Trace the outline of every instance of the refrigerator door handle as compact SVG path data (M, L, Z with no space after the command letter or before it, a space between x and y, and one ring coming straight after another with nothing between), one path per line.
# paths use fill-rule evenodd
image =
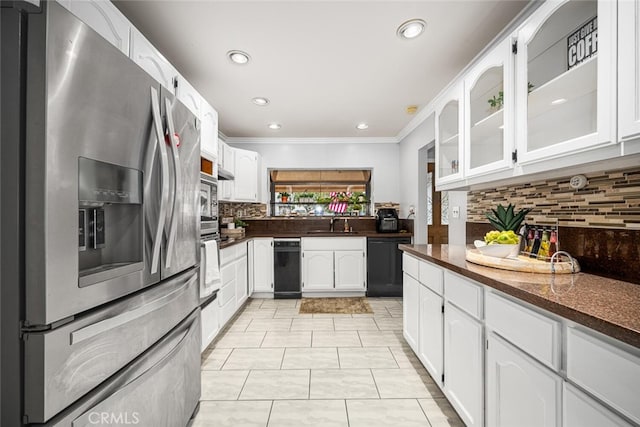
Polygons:
M180 162L180 156L178 150L179 141L175 129L173 118L173 111L170 100L165 97L167 121L173 157L175 189L174 192L172 211L170 223L169 234L167 245L167 251L165 265L166 268L170 268L173 255L176 238L178 210L181 202L182 184L182 178Z
M151 87L151 98L153 125L155 130L160 159L162 187L169 181L168 156L165 146L164 136L160 112L159 95L156 87ZM157 223L153 243L151 273L155 274L158 270L163 229L163 222L166 216L166 208L165 197L161 197ZM155 157L155 148L147 159L147 166L146 171L149 171L146 175L145 184L145 198L149 197L153 175L150 171L152 171Z

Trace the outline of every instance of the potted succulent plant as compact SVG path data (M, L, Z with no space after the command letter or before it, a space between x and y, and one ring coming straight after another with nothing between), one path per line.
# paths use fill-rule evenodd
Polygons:
M281 202L283 203L287 203L290 195L288 192L281 192L280 194Z
M522 209L516 212L514 205L510 204L505 208L502 204L498 204L496 208L485 214L486 217L489 221L496 229L485 234L484 241L476 241L476 246L483 254L492 256L503 257L515 257L518 255L520 246L520 237L517 233L526 216L532 209L528 208Z

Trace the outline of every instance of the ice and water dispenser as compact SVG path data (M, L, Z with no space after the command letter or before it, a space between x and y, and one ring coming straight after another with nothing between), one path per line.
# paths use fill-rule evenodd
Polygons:
M143 173L138 170L80 157L79 162L78 213L79 287L87 286L139 270L143 268L144 235L143 230Z

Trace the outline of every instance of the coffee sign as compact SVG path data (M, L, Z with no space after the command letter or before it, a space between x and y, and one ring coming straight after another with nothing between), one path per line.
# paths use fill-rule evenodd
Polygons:
M574 32L567 38L568 48L567 52L568 70L578 65L591 57L596 55L597 51L597 17L594 17Z

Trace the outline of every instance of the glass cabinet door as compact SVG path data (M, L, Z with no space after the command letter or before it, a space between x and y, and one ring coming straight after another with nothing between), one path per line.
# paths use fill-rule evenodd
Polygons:
M618 4L618 62L619 66L618 97L618 111L619 139L624 140L640 137L640 0L621 0ZM629 151L625 144L625 153Z
M512 77L511 38L508 37L486 56L470 71L465 79L465 176L472 176L494 172L511 167L513 108L513 90Z
M461 101L462 97L462 85L460 84L452 89L444 98L436 110L436 157L437 161L436 176L436 183L437 185L458 180L462 178L462 140L460 131L463 120Z
M516 92L518 109L518 162L523 163L550 158L563 154L577 152L612 141L612 119L615 113L613 100L615 77L613 73L615 60L612 55L612 29L616 2L588 0L546 1L528 20L518 33L518 51L516 56L517 82Z

